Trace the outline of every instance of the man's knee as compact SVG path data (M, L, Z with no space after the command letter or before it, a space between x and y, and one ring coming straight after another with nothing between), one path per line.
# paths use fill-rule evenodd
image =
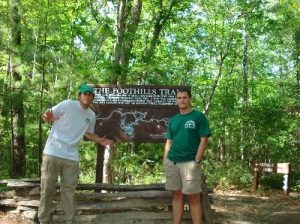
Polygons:
M201 193L197 194L188 195L188 200L191 205L196 205L200 204L200 194Z
M174 201L175 200L182 200L184 195L181 191L173 191L172 193Z

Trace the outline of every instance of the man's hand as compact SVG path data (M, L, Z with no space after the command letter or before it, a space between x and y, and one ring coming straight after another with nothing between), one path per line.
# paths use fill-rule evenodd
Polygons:
M88 139L93 141L101 145L105 146L109 146L110 148L114 146L114 142L113 141L106 138L106 135L102 137L99 137L98 135L90 133L85 133L85 137L89 138Z
M164 150L164 152L162 160L163 162L167 157L167 156L172 144L172 140L171 139L167 139Z
M59 118L54 117L53 113L51 109L49 109L42 115L44 116L42 116L44 121L47 122L52 122L58 119Z
M106 136L102 136L104 137L97 137L99 138L98 143L104 146L109 146L110 148L113 147L114 143L113 141L106 138Z

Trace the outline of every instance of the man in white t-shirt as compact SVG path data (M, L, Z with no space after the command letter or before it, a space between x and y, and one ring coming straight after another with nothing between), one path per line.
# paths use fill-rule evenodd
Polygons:
M64 213L64 223L72 224L76 209L75 202L75 192L78 180L79 170L79 164L78 145L84 136L90 140L102 145L111 145L112 141L105 138L106 137L101 138L94 133L95 120L95 113L88 107L92 104L94 96L93 87L83 84L79 91L78 100L65 100L48 110L43 115L43 119L47 122L53 122L53 124L44 149L43 156L43 160L41 170L41 193L40 204L38 213L38 217L41 224L49 223L52 210L52 198L56 188L56 182L59 174L60 176L61 198L62 206Z

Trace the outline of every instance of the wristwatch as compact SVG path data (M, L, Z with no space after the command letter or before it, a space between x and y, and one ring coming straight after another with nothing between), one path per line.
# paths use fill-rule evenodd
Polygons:
M202 160L203 159L194 159L195 162L199 164Z

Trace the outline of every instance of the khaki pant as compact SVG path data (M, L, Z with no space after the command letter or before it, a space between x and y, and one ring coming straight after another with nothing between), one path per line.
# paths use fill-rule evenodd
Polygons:
M52 199L56 189L56 184L59 173L60 175L60 179L61 197L62 207L64 212L64 216L63 218L65 223L72 223L76 211L75 198L75 192L78 180L79 168L79 162L71 160L64 159L44 154L43 159L41 170L41 193L40 204L38 212L38 216L40 223L48 223L53 210Z
M166 158L163 163L164 163L164 168L166 179L165 185L165 189L171 191L176 191L180 190L183 194L188 194L186 195L194 194L202 192L201 185L201 164L199 164L193 161L182 162L176 163L173 162L167 158Z

